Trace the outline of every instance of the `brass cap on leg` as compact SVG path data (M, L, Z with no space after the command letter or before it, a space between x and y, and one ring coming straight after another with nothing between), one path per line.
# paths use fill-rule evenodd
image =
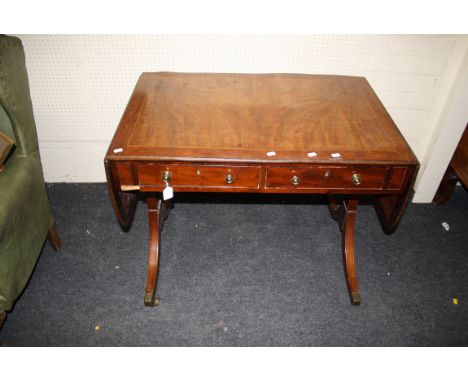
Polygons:
M154 297L152 293L146 293L144 297L144 305L150 307L154 307L160 305L160 298Z
M355 306L357 306L361 304L361 300L360 295L359 293L352 293L350 294L351 300L351 304Z

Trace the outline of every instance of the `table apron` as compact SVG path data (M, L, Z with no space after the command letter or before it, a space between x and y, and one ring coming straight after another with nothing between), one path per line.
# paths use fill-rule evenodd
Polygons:
M122 191L160 192L168 185L172 186L175 192L236 192L269 193L342 194L371 194L386 195L399 194L405 189L410 177L411 166L373 165L328 165L318 164L307 166L302 164L296 165L244 165L193 163L154 163L127 161L114 161L110 163L117 177L115 182Z

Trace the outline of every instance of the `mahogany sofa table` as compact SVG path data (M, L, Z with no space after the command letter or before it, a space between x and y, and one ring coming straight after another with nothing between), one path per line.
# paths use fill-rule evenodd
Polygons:
M419 164L410 148L365 78L360 77L288 74L207 74L158 72L141 74L105 158L105 166L112 203L122 228L129 229L133 218L138 192L145 193L148 208L150 237L145 305L154 306L159 302L154 298L157 281L161 229L172 199L163 200L163 191L208 192L280 193L328 194L330 212L342 231L342 241L345 276L352 304L361 304L354 259L354 230L357 207L360 197L371 198L385 233L391 233L395 230L409 201Z

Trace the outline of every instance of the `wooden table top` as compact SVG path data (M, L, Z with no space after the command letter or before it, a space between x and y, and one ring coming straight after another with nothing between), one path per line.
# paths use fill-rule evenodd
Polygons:
M153 73L143 73L140 77L108 151L106 159L124 160L193 161L268 163L272 162L297 163L394 163L417 164L417 159L365 78L347 76L291 74L225 74L157 72ZM313 151L317 156L308 156ZM266 155L275 152L273 156Z

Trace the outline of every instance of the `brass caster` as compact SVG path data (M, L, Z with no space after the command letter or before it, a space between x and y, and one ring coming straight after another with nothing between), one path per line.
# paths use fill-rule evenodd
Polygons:
M361 304L361 300L360 295L359 293L351 293L351 304L354 306L359 306Z
M151 294L145 294L144 301L144 305L148 307L154 307L159 306L161 301L159 297L153 298L155 297Z

